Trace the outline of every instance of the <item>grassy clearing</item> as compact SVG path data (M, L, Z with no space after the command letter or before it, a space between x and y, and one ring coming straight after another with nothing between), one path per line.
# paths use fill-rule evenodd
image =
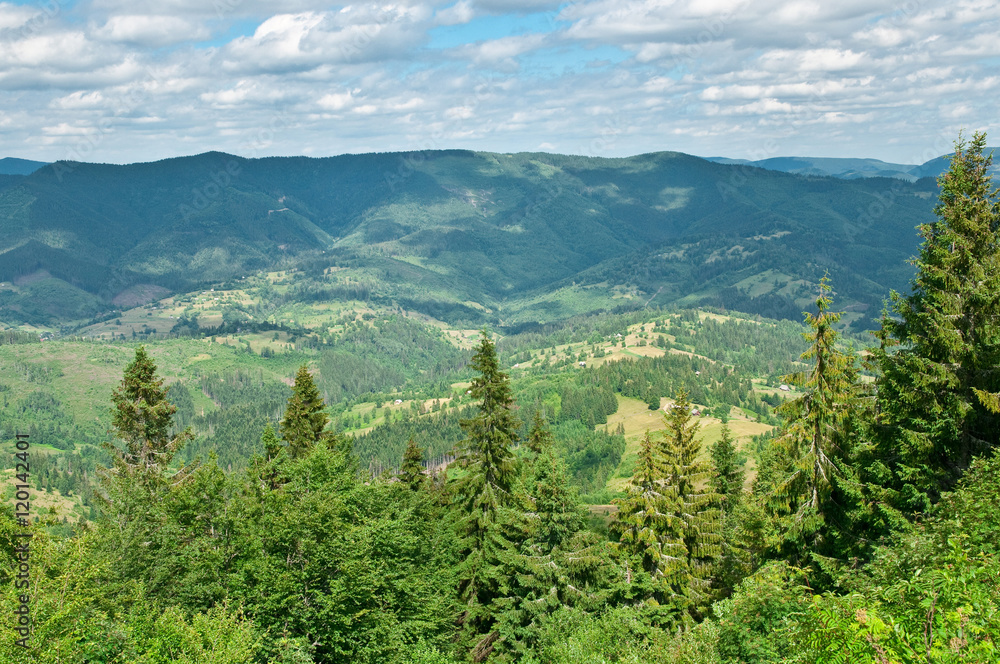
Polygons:
M655 437L666 428L663 409L671 400L661 398L661 408L657 411L650 411L645 401L617 395L619 407L615 414L609 416L607 426L609 431L616 430L620 424L624 429L626 448L618 468L608 482L608 488L615 491L623 491L634 471L642 436L647 430ZM730 414L729 427L737 443L738 449L745 449L752 437L770 431L773 426L753 421L740 410L733 408ZM721 438L722 420L710 417L701 417L696 419L701 424L698 436L702 444L702 455L707 454L707 447ZM748 484L752 479L752 473L748 472ZM748 467L748 471L753 471L752 462Z

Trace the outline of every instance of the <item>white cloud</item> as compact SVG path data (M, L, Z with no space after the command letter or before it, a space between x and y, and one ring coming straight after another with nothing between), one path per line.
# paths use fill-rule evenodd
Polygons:
M157 15L118 15L112 17L100 28L94 32L99 39L115 42L125 42L142 46L157 47L192 41L203 41L211 35L207 27L180 17Z
M510 36L466 45L453 50L450 55L460 60L481 64L493 65L502 64L505 69L517 69L516 59L520 56L540 48L546 44L547 38L545 34L534 34Z
M224 48L220 55L225 68L232 71L284 72L307 70L327 64L342 64L391 61L402 57L427 40L426 31L430 26L431 8L424 6L372 5L359 7L349 6L335 12L308 12L276 15L263 22L252 36L238 38Z
M86 92L78 91L52 101L51 106L56 108L65 109L89 109L100 108L104 106L106 100L101 92L97 91Z
M475 106L460 106L450 108L445 111L444 117L451 120L462 120L469 119L475 116Z
M435 15L435 22L439 25L456 25L468 23L476 17L477 13L469 0L462 0L449 7L437 11Z
M354 100L351 92L343 93L329 93L320 98L316 104L321 108L328 111L339 111L351 106Z
M87 141L87 159L130 162L213 148L256 155L463 147L499 151L550 149L605 156L669 149L736 156L773 144L774 154L857 155L904 161L955 128L994 127L1000 84L993 59L1000 55L1000 3L984 0L928 0L890 5L857 0L585 0L570 3L545 0L370 0L334 7L320 0L96 0L67 4L51 16L34 7L0 2L0 138L11 156L58 159ZM466 40L457 46L434 48L436 29Z
M31 20L42 13L37 8L30 6L23 6L4 2L0 4L0 31L21 28Z

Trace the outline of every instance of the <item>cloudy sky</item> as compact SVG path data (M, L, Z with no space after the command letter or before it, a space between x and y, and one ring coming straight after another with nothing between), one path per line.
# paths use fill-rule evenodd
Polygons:
M40 0L0 2L0 156L125 163L219 150L250 157L256 156L460 148L508 152L541 151L615 157L662 150L755 159L787 155L872 157L902 163L919 163L947 151L959 130L986 130L1000 140L1000 3L995 0L581 0L575 3L540 0L409 0L344 4L306 0Z

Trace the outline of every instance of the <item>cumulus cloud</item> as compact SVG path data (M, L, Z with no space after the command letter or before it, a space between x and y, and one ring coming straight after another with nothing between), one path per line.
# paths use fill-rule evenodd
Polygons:
M1000 4L986 0L930 0L887 6L865 0L607 0L371 0L336 6L315 0L94 0L87 3L62 3L58 12L0 2L0 134L10 155L52 160L71 154L102 161L135 161L217 149L255 156L461 147L500 151L553 149L603 157L661 150L758 158L786 154L877 157L892 161L913 161L932 149L943 153L959 128L998 130L995 109L1000 83L993 60L1000 55ZM449 31L448 46L436 47L435 31Z
M419 6L372 5L358 7L348 6L336 11L276 15L263 22L251 36L237 38L222 50L219 57L227 70L268 72L306 70L328 64L379 62L401 58L426 40L426 23L430 16L429 8Z
M13 29L22 28L27 24L35 17L41 13L36 8L28 6L15 5L11 3L3 2L0 5L0 31L8 31Z
M95 36L100 39L115 42L122 42L154 48L191 41L203 41L211 35L207 27L181 17L157 15L117 15L109 18L106 23L95 31Z

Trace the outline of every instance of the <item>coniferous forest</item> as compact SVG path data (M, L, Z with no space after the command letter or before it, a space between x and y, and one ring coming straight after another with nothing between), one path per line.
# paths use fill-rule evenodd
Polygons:
M465 354L398 321L380 328L348 323L339 338L297 342L329 347L312 366L292 354L266 358L292 379L289 388L265 374L204 372L196 390L169 382L145 345L130 345L110 399L110 430L100 454L89 428L73 434L81 449L51 449L63 461L33 451L32 491L41 471L63 493L85 494L90 516L71 526L52 519L19 522L10 500L0 509L0 663L416 663L483 662L537 664L847 662L1000 662L1000 201L990 180L985 134L959 140L949 169L940 179L934 218L918 227L922 239L909 292L888 295L876 332L861 349L837 308L835 279L823 278L807 313L800 346L778 335L751 353L750 340L770 329L758 318L733 328L691 312L663 312L640 346L665 352L598 364L598 344L643 318L634 311L507 336L483 329ZM51 411L35 438L66 439L80 425L59 414L71 407L41 389L53 378L27 363L17 370L40 388L20 413L26 422ZM624 403L639 403L648 426L631 449L613 419ZM771 430L741 445L730 423L735 412ZM18 589L15 579L24 529L30 531L30 588ZM14 614L30 594L31 634L27 647L19 646ZM548 347L573 342L590 354L559 359ZM377 405L369 412L343 405L364 393ZM703 444L709 414L722 428L712 445ZM751 375L782 386L762 398ZM263 331L296 350L287 327ZM38 345L11 334L0 343ZM247 343L233 353L265 355ZM9 389L0 391L5 409L15 401ZM629 476L613 483L627 456ZM430 351L414 355L402 338Z

